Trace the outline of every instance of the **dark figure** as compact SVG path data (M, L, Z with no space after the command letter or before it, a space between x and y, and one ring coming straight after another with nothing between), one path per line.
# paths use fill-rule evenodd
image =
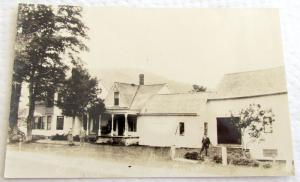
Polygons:
M200 153L200 157L202 153L205 149L205 155L208 156L208 150L210 143L210 139L206 136L208 135L204 135L203 139L202 140L202 147Z

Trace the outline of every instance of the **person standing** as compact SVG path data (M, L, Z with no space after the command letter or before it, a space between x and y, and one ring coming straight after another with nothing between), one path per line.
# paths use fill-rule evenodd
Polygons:
M202 147L200 153L200 157L202 153L205 149L205 155L208 156L208 149L211 142L210 141L209 136L208 138L206 134L205 134L202 140Z
M80 146L83 146L85 141L86 133L86 132L83 127L82 127L80 131L79 138L80 136Z
M71 127L68 133L68 138L67 136L68 140L68 144L71 146L74 145L73 140L73 134L72 129Z

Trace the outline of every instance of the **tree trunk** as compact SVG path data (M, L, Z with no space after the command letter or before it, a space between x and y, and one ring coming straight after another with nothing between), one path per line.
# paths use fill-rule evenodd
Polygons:
M75 116L73 116L72 119L72 136L74 136L74 132L75 120Z
M35 104L35 99L36 101L35 95L33 89L33 83L30 83L29 88L29 110L27 118L27 136L26 141L29 142L32 140L32 128L33 128L32 126L34 122L34 118Z
M13 81L11 93L10 109L9 122L9 126L11 130L13 130L17 128L18 120L18 116L19 106L20 98L21 94L22 84L21 82L18 82L14 79Z

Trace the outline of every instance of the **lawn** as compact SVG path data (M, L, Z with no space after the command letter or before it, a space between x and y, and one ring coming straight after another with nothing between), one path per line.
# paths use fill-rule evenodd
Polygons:
M266 169L259 167L253 167L235 166L231 165L225 166L208 161L199 163L193 163L178 161L171 161L169 154L169 148L137 146L119 146L86 144L85 146L74 146L50 144L30 143L32 144L23 144L20 151L18 144L8 145L6 154L5 177L12 178L61 178L65 177L70 178L79 178L112 177L190 177L205 176L227 176L236 175L259 176L264 175L268 176L277 175L287 175L284 169L284 165L276 164L272 168Z

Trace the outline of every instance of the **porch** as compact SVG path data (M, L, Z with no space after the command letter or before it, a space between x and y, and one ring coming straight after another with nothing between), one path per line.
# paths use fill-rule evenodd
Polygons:
M131 145L138 144L138 140L139 138L137 134L137 113L132 113L110 112L102 114L98 117L89 119L88 117L84 122L84 128L87 132L87 137L94 139L96 143L116 144L119 145Z

